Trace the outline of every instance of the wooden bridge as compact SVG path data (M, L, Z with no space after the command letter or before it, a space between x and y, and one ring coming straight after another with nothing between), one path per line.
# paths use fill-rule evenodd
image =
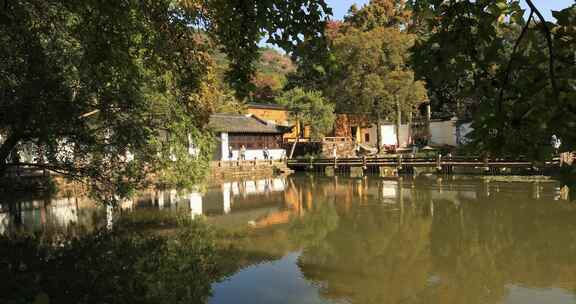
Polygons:
M394 157L368 157L346 158L318 158L296 159L288 160L287 164L289 168L297 171L317 171L326 172L326 169L340 171L362 170L362 172L380 172L383 170L396 173L406 173L411 174L420 169L434 170L439 173L453 173L461 169L478 169L478 173L482 172L497 173L511 172L512 170L534 172L540 172L559 167L561 164L559 157L549 161L536 163L526 159L513 159L497 158L493 159L476 157L455 157L439 155L435 157L413 157L401 154Z

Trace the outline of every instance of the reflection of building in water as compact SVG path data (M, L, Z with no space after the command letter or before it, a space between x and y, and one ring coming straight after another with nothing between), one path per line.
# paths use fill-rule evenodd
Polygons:
M203 207L202 194L198 192L191 192L189 195L189 206L191 213L191 217L194 218L203 214Z
M285 181L282 177L273 179L251 180L224 183L218 187L210 188L204 193L194 191L187 193L179 193L175 190L150 192L137 199L135 204L136 208L147 208L151 207L161 209L167 208L176 209L184 208L190 212L193 218L200 215L213 216L227 215L231 213L251 210L266 205L278 204L279 199L285 188Z
M84 226L87 228L94 228L96 224L94 214L99 210L93 202L86 198L64 197L47 200L38 200L14 202L10 204L0 205L0 234L4 234L15 228L22 229L26 231L41 231L66 230L72 226Z
M4 235L7 232L9 228L10 218L8 214L3 212L4 213L0 213L0 235Z

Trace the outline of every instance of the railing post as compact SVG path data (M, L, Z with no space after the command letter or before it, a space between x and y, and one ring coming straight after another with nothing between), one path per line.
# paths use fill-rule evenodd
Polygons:
M436 164L437 170L442 170L442 155L439 153L437 156Z

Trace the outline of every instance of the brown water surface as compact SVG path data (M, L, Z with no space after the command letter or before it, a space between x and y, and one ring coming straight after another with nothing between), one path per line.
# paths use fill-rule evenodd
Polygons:
M129 212L157 209L170 210L193 217L204 214L210 224L222 227L251 227L251 236L238 240L237 246L246 253L257 258L223 282L214 283L211 303L538 303L576 303L576 204L562 199L558 183L550 182L485 182L479 179L426 178L386 180L374 177L359 178L303 176L229 183L202 193L180 193L173 191L150 193L140 198L124 202L123 207ZM55 230L81 226L88 230L100 225L114 225L113 213L84 199L69 197L60 199L24 200L0 205L0 233L6 233L14 229Z

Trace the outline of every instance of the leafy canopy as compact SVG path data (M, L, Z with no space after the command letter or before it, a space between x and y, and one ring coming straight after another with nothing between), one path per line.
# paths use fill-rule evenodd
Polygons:
M320 91L306 91L300 88L294 88L294 89L287 91L277 98L277 103L285 106L290 113L291 119L301 124L310 128L311 138L318 139L332 130L335 119L334 109L334 105L326 101Z
M473 144L477 149L498 154L525 155L539 160L549 153L549 140L553 133L563 138L563 149L573 150L576 138L571 130L576 122L574 75L574 31L576 10L574 6L554 13L558 20L556 24L544 20L541 14L531 1L526 1L530 7L527 21L518 1L494 1L461 1L455 2L419 1L421 13L428 26L428 34L421 36L415 48L414 63L418 76L428 82L432 98L438 105L444 104L473 119Z
M81 1L58 1L18 0L6 2L0 13L0 133L2 137L0 148L0 174L4 173L12 162L18 159L15 151L23 145L31 145L36 156L28 165L60 172L79 179L88 177L96 194L107 200L128 194L136 187L145 185L151 178L163 185L187 186L197 182L203 177L211 154L212 136L205 127L210 114L227 95L221 92L211 51L216 46L202 37L207 31L223 49L232 62L231 76L239 94L243 93L239 85L249 83L253 71L252 64L257 53L253 51L263 34L268 32L271 41L292 49L302 38L312 41L329 11L323 1L226 1L120 0L112 3L93 0Z

